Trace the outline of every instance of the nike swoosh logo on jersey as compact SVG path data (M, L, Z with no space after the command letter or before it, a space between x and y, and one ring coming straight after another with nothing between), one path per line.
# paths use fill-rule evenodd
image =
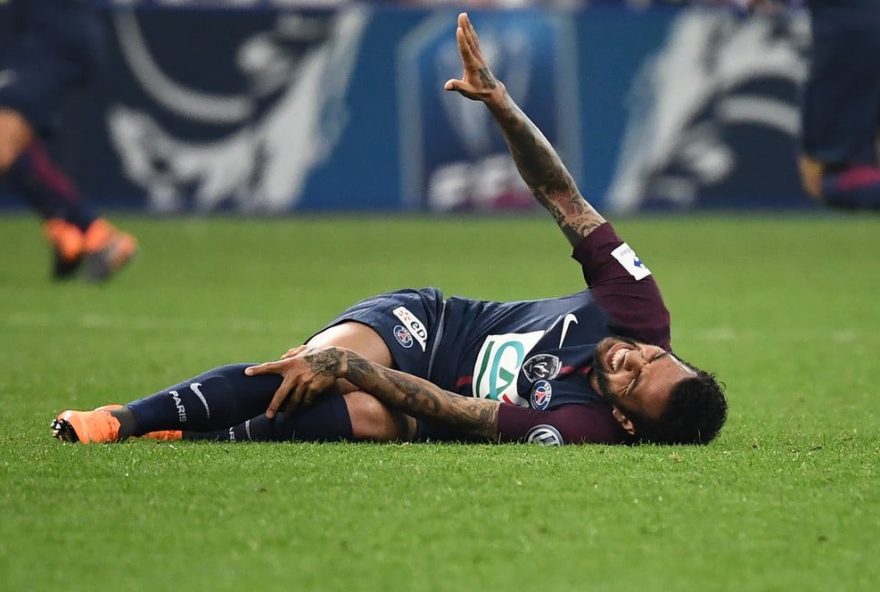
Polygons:
M564 341L570 326L573 323L578 324L577 318L574 314L570 313L565 316L563 321L563 325L559 343L559 348L562 348Z

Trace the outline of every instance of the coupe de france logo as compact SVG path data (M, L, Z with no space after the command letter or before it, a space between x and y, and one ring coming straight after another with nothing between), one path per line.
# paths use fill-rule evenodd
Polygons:
M352 5L336 11L281 12L272 27L255 28L237 47L234 60L211 67L227 71L224 79L242 79L236 92L207 92L196 86L177 81L166 65L160 62L147 43L138 14L132 8L112 11L121 57L143 95L137 101L154 103L158 109L148 111L138 104L115 103L107 111L107 124L126 179L146 191L150 209L166 212L193 209L204 211L230 207L247 212L272 212L290 210L300 202L313 171L331 157L349 121L347 95L363 36L370 19L370 9ZM184 122L170 128L166 127L171 120Z
M552 386L547 380L540 380L534 384L531 393L531 405L533 409L545 410L548 408L552 394Z
M413 344L413 338L410 332L406 328L401 325L396 325L393 330L394 336L395 338L401 346L407 349L411 348Z
M517 390L517 378L528 353L544 335L543 330L529 333L514 333L488 336L482 346L475 363L472 387L475 397L487 398L524 407L529 407L529 402L524 393L521 397Z
M564 444L564 440L560 432L553 426L545 424L534 426L526 435L525 440L528 443L532 443L547 446L560 446Z

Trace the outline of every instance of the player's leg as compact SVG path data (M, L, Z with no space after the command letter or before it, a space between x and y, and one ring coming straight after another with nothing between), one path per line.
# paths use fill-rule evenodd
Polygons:
M857 23L831 25L814 21L813 55L803 95L802 122L803 155L800 159L800 169L803 186L812 198L835 207L865 209L880 209L880 169L877 165L878 114L880 110L880 30Z
M86 262L88 279L99 282L107 279L131 259L137 248L136 241L128 234L118 231L83 202L75 185L50 157L41 138L57 127L61 97L86 79L91 67L85 56L87 52L72 51L61 54L49 40L31 35L25 49L24 45L15 53L7 70L7 82L0 87L0 175L4 176L13 192L21 195L44 220L44 229L55 254L54 276L60 279L70 278L82 261Z
M130 436L139 436L158 431L183 430L198 432L216 432L254 419L265 411L282 379L278 375L244 376L245 363L218 368L129 404L118 410L64 411L53 423L54 436L67 441L120 441ZM426 376L434 326L439 322L443 306L442 294L433 288L418 291L410 290L378 296L365 300L348 309L327 327L307 340L312 345L347 347L374 362ZM409 439L414 431L415 421L388 409L365 393L354 395L351 385L342 382L335 393L324 395L330 397L349 391L343 401L353 438L376 440ZM338 421L335 414L327 413L326 420L313 425L335 437L346 423ZM406 323L419 333L415 336L407 329L404 336L401 323ZM104 434L93 440L89 434L93 433ZM105 427L90 429L92 422ZM399 346L392 353L391 342ZM412 318L403 315L405 310Z
M226 429L207 432L179 431L175 434L164 432L145 435L155 439L205 440L219 442L337 441L346 440L369 441L397 441L410 439L409 434L415 430L415 420L402 414L392 412L371 395L362 391L353 391L342 395L336 394L318 398L310 407L298 410L292 414L280 413L271 420L263 414Z
M187 428L177 437L190 440L205 440L229 442L306 440L315 441L357 440L380 441L410 440L415 432L415 419L388 408L370 394L358 390L346 381L340 381L337 393L330 393L318 398L311 407L298 410L291 414L281 414L274 419L269 419L262 413L230 427L209 431L199 431ZM375 330L363 323L349 321L330 326L309 339L306 343L313 346L337 346L353 350L363 357L387 367L395 367L387 345Z
M281 382L281 376L244 376L244 370L249 364L238 364L218 368L123 406L104 406L92 411L63 411L53 422L53 435L64 441L88 443L106 443L119 442L133 436L149 436L157 432L163 432L161 439L179 439L183 434L166 433L187 430L189 439L205 439L229 441L273 441L293 439L319 441L353 440L373 440L388 441L408 438L411 428L406 417L392 412L370 395L356 390L344 395L336 393L319 398L312 406L269 420L262 414Z
M28 123L17 111L7 108L0 107L0 175L5 174L24 151L33 138L33 131Z
M357 392L328 394L311 407L300 410L277 422L260 418L281 382L281 376L244 376L244 369L250 364L237 364L217 368L121 407L103 407L93 411L64 411L53 423L54 435L61 440L79 442L118 442L130 437L171 430L212 433L210 439L219 439L219 432L226 432L229 440L251 432L251 440L278 440L282 434L298 432L301 439L322 440L356 439L393 440L405 437L407 422L403 417L390 411L368 394ZM358 323L350 323L351 327L336 326L330 329L326 337L316 336L314 342L350 347L380 363L388 363L387 349L371 335L372 329Z
M112 408L102 407L92 411L78 411L70 410L60 413L53 423L53 435L65 441L80 442L114 442L156 431L188 429L199 431L211 431L223 429L258 415L264 411L281 382L281 376L267 376L245 377L244 370L249 364L235 364L217 368L120 407Z

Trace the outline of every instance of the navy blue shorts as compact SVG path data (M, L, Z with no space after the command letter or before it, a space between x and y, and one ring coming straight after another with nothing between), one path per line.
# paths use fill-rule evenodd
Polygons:
M39 134L51 131L58 125L62 100L73 89L84 85L93 79L101 61L102 33L101 26L91 9L83 8L79 9L72 5L57 17L65 20L65 27L39 27L23 32L0 62L0 106L17 110Z
M437 345L442 337L445 306L445 300L441 291L435 288L423 288L418 290L408 289L391 292L368 298L354 305L342 313L322 330L349 321L359 322L370 327L380 335L390 351L396 368L424 379L429 379L437 352ZM437 421L419 419L415 441L476 441L481 440Z
M813 33L812 56L808 78L804 86L802 117L802 147L805 154L828 165L863 164L877 166L876 142L880 123L880 27L878 23L837 21L823 12L813 14Z
M442 331L445 302L442 292L435 288L423 288L418 290L408 289L386 293L365 299L346 310L330 323L324 329L349 321L359 322L370 327L380 335L389 349L396 368L407 373L426 379L430 376L433 361Z

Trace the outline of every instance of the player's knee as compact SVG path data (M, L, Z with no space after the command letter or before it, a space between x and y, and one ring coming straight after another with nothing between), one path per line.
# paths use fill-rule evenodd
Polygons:
M6 173L19 156L19 152L7 139L0 136L0 174Z
M307 343L308 345L325 347L334 346L347 348L368 360L386 367L394 367L390 351L382 338L375 330L368 326L357 322L344 322L328 328L313 336Z
M0 174L5 173L32 141L33 133L27 121L15 111L0 108Z
M386 441L410 440L410 432L410 420L407 416L391 410L370 394L360 391L345 394L344 399L348 410L351 423L353 437L357 440Z

